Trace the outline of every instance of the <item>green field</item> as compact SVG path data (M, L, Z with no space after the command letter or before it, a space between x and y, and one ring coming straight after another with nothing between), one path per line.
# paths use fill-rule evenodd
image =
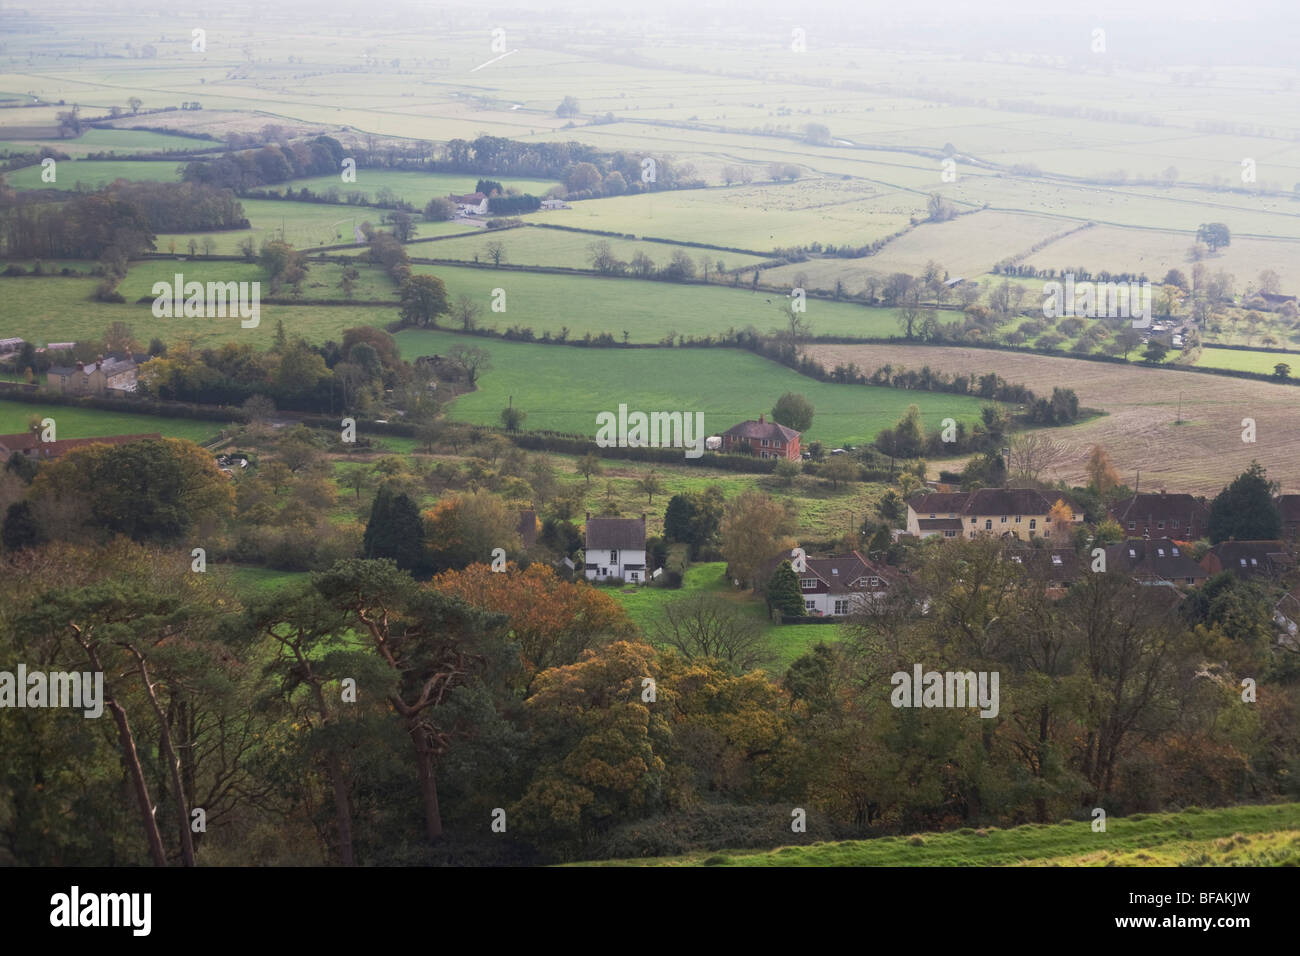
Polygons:
M1274 374L1274 367L1279 363L1290 365L1290 377L1300 376L1300 354L1290 354L1230 349L1203 348L1196 364L1200 366L1258 373L1269 375Z
M0 295L13 312L0 319L0 333L40 344L52 341L97 340L114 321L125 321L144 345L156 336L168 344L187 339L205 347L229 341L249 343L260 349L269 348L280 320L289 336L301 335L316 345L332 338L339 341L344 328L365 325L384 325L399 318L396 301L392 307L356 305L319 306L310 304L312 299L344 297L337 283L343 267L333 264L314 264L303 286L302 305L260 305L260 324L254 328L242 329L239 318L154 318L150 303L136 303L138 296L151 295L153 281L170 281L176 272L196 281L251 281L265 278L261 266L243 263L165 260L136 261L121 288L126 303L102 303L91 298L100 280L93 278L0 278ZM391 296L391 284L386 276L363 265L355 294L356 299ZM270 293L264 284L262 297Z
M215 241L215 254L237 254L240 242L251 236L259 247L263 241L282 238L297 249L308 251L316 247L355 242L354 228L368 221L379 227L385 211L370 207L282 200L240 199L250 225L250 229L203 233L161 234L156 239L157 252L173 252L184 254L190 237L201 243L208 235ZM475 233L475 228L462 223L421 221L416 225L415 238ZM424 246L412 246L412 255L420 255L415 250Z
M55 168L55 182L47 183L42 181L42 169L40 165L25 167L7 174L8 184L17 189L42 189L55 188L65 190L81 188L100 188L119 178L134 181L180 181L180 163L176 161L114 161L73 160L59 161Z
M601 861L585 865L604 866L648 865L653 866L1010 866L1018 865L1171 866L1297 865L1300 861L1300 803L1266 806L1245 806L1208 810L1189 808L1179 813L1145 814L1108 818L1106 833L1093 833L1090 821L1053 824L1028 824L1010 829L989 828L918 834L910 837L888 836L870 840L821 843L766 851L700 852L684 856L637 860Z
M450 299L466 293L483 308L480 325L504 330L515 325L531 327L539 337L547 329L554 334L568 326L570 339L608 331L621 342L625 330L631 343L657 343L670 333L700 337L751 327L765 335L783 326L786 298L779 294L723 286L630 279L559 275L457 266L416 264L412 273L436 275L444 281ZM803 317L811 327L811 334L874 337L900 334L895 310L810 299ZM493 289L505 290L506 313L492 313ZM429 249L428 256L440 255L441 242L411 250ZM501 237L509 254L515 229Z
M638 252L644 252L658 268L665 268L676 250L684 251L699 270L701 260L707 260L709 272L712 276L720 259L728 270L753 266L765 261L762 257L661 243L618 239L554 229L524 228L504 232L478 233L463 238L407 247L410 255L490 263L486 248L489 243L500 240L506 251L505 262L518 265L591 269L590 246L597 241L608 242L614 256L629 263Z
M68 406L0 400L0 434L14 434L26 432L31 416L54 418L57 439L83 438L124 434L138 434L159 433L167 437L183 438L197 442L203 442L216 436L224 428L220 422L156 416L145 414L106 411Z
M912 402L920 406L923 428L936 430L945 416L973 423L983 402L969 396L818 382L748 352L724 349L594 349L500 341L440 332L406 330L396 335L404 357L409 360L421 355L444 354L457 343L486 348L493 367L481 375L476 391L459 397L448 409L452 418L472 423L495 424L509 400L528 413L526 429L545 429L594 436L598 412L617 412L621 402L631 410L703 412L706 434L718 434L740 421L766 414L786 390L804 394L816 408L815 420L804 441L818 440L829 446L867 443L883 428L894 425Z

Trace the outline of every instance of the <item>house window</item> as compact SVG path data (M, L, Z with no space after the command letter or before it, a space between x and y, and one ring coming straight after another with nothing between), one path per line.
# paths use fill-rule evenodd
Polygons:
M985 530L991 530L992 526L992 519L986 519L985 526Z
M1174 518L1171 522L1171 527L1175 529L1179 528L1180 524L1179 523L1179 519Z
M1058 566L1062 566L1062 557L1057 554L1051 555L1052 564Z
M1031 518L1029 522L1029 528L1032 530L1036 529L1036 519Z
M618 562L618 550L611 550L610 555L609 564L612 565L617 566Z
M934 519L936 518L936 514L932 512L929 516L930 519Z
M1019 524L1022 520L1022 516L1018 515L1016 516L1015 517L1015 523Z
M1128 524L1128 530L1135 530L1135 522L1131 520Z
M839 615L846 615L849 611L849 600L836 600L834 603L834 614Z
M764 438L761 442L761 447L765 448L769 447L769 440Z
M1165 524L1163 520L1157 522L1157 528L1159 529L1163 529Z
M977 522L977 518L973 516L970 520L971 524L976 524Z
M813 600L805 600L805 609L808 611L816 611L816 602Z
M1193 577L1189 577L1186 579L1186 583L1190 585L1195 583L1194 582L1194 578Z
M1158 548L1157 550L1158 556L1163 558L1165 555L1164 549L1162 548Z
M805 578L801 580L801 589L812 589L816 587L817 581L815 578Z
M1006 516L1002 516L999 522L1004 524L1008 522L1008 517Z
M971 531L968 536L972 539L975 537L976 533L975 531Z
M949 538L956 537L958 532L952 529L944 530L944 537Z
M601 566L598 571L598 576L606 576L608 572L605 567Z
M869 580L869 586L872 588L879 588L881 583L880 578L872 576Z
M1178 547L1174 546L1171 549L1173 556L1179 556L1180 552Z

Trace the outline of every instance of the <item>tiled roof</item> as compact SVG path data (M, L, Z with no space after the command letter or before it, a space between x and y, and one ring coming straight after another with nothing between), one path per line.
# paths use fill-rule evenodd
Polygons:
M1294 564L1294 557L1281 540L1231 540L1222 542L1211 548L1210 553L1217 559L1223 570L1229 570L1241 575L1268 574L1280 573Z
M161 433L152 433L129 435L103 436L88 438L64 439L51 442L41 442L37 436L31 433L0 435L0 447L10 452L36 450L39 458L52 458L74 449L96 444L120 445L136 441L162 438Z
M644 550L646 545L645 518L588 517L585 529L586 545L588 549Z
M1181 581L1189 578L1200 580L1208 577L1208 572L1191 558L1189 554L1177 542L1167 538L1138 539L1131 538L1122 543L1106 547L1107 569L1111 571L1124 571L1140 579L1161 579L1173 581Z
M1292 523L1296 522L1300 522L1300 494L1284 494L1279 496L1277 503L1284 522Z
M968 492L946 493L931 493L914 500L908 504L918 516L958 514L971 516L978 515L1003 515L1048 514L1057 500L1063 500L1073 511L1078 511L1068 496L1054 491L1045 493L1034 489L1001 489L989 488Z
M747 420L736 425L726 431L724 435L741 438L758 439L777 439L787 442L791 441L799 437L799 432L774 422Z
M1208 509L1204 501L1189 494L1141 493L1112 505L1110 514L1121 524L1130 520L1165 521L1193 517L1202 523L1208 521Z

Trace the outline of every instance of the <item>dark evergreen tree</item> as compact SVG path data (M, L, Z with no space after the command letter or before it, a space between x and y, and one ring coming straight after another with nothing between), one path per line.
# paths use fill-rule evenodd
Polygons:
M695 515L695 507L689 496L685 494L676 494L669 500L664 519L664 536L671 540L688 544L693 538L693 523Z
M1253 461L1248 469L1220 492L1211 503L1208 529L1211 542L1215 544L1228 539L1247 540L1265 540L1279 538L1282 528L1281 515L1273 499L1273 490L1259 461Z
M17 551L37 545L41 536L29 502L21 501L10 505L7 510L0 536L0 541L6 551Z
M366 558L388 558L394 561L400 569L410 572L423 572L427 565L422 522L418 507L410 497L402 493L394 494L390 486L382 486L376 496L363 538L363 551Z
M800 581L788 559L783 561L774 573L766 588L766 600L770 609L776 609L789 616L802 616L806 613Z

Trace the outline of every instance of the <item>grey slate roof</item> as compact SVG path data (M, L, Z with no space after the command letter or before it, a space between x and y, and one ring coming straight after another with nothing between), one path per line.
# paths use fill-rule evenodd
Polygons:
M635 518L589 517L585 523L586 549L609 550L644 550L646 545L645 517Z

